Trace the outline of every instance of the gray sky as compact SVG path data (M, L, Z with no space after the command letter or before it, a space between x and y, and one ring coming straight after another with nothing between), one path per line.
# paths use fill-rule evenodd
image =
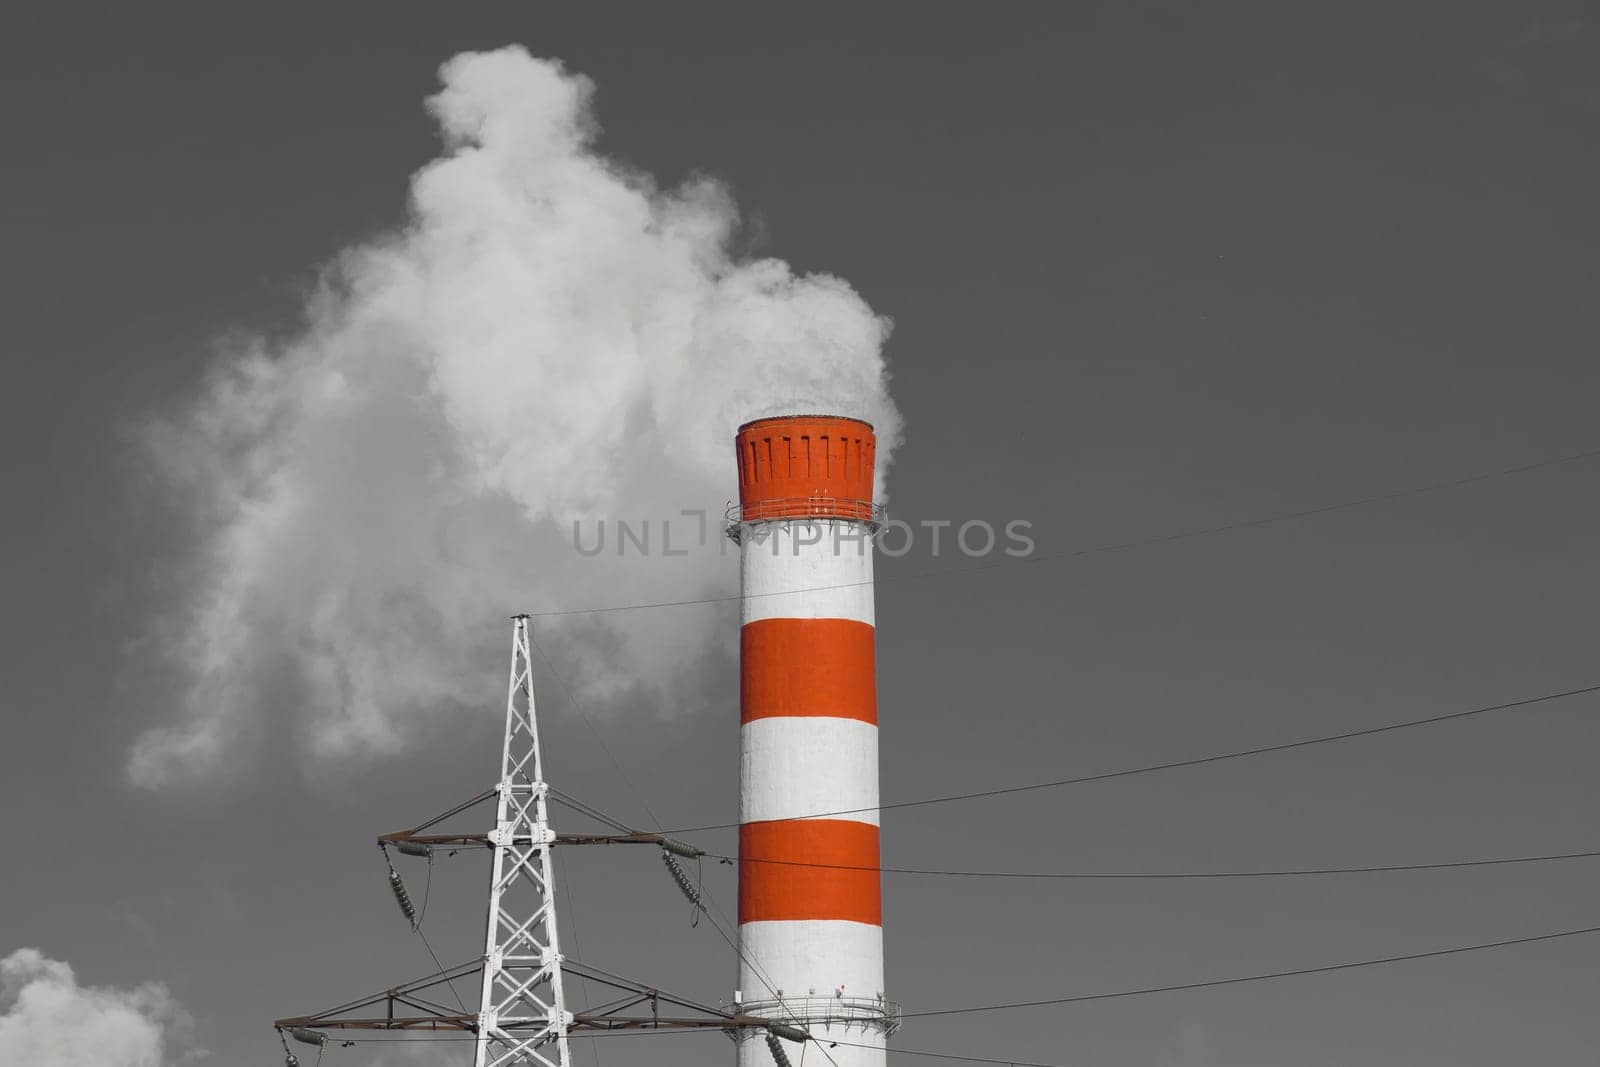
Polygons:
M14 21L0 49L6 148L3 449L12 520L0 528L8 632L0 801L18 835L0 882L0 954L32 945L103 987L165 982L217 1063L277 1062L272 1017L317 1008L431 969L388 898L371 838L445 808L491 781L503 694L503 604L487 604L487 668L457 714L400 755L327 766L272 730L231 754L220 780L152 791L126 785L127 746L164 713L149 624L172 597L189 530L131 452L128 427L193 396L220 334L293 330L314 269L345 246L403 222L406 177L438 150L422 100L453 53L519 42L596 80L605 151L672 182L704 169L732 185L760 250L846 278L896 326L887 351L907 431L891 486L903 518L1030 519L1042 554L1167 534L1447 480L1597 448L1593 251L1600 236L1600 26L1579 6L1295 7L838 7L757 19L736 7L494 11L364 7L39 14ZM878 600L884 798L890 801L1202 755L1595 684L1596 462L1582 462L1283 524L1070 561L895 582L960 558L886 560ZM1428 861L1596 847L1593 697L1460 724L1101 785L885 814L885 863L934 867L1169 870ZM885 877L888 992L910 1010L1111 990L1417 951L1595 924L1596 860L1478 870L1249 882L1039 883ZM1593 1055L1597 941L1572 941L1267 984L907 1024L903 1046L1092 1065L1567 1064ZM737 790L736 676L731 659L709 660L696 712L659 704L593 712L629 787L553 679L543 690L552 778L615 815L676 825L732 820ZM569 949L591 962L714 1001L734 979L728 950L687 912L652 855L615 850L565 856ZM481 937L482 863L462 856L437 867L426 927L442 957L470 957ZM719 1036L599 1041L599 1063L696 1064L732 1054ZM665 643L691 628L733 633L726 604L640 613ZM373 1048L329 1052L329 1063L376 1063ZM573 622L546 620L536 635L559 646ZM717 868L710 884L732 906L732 874Z

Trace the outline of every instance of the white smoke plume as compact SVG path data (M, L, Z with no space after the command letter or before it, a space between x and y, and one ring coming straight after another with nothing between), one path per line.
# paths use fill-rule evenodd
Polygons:
M34 948L21 948L0 960L0 1063L41 1067L153 1067L205 1057L205 1053L189 1046L194 1020L172 1000L165 987L151 982L128 990L79 985L70 964L48 958Z
M295 336L228 343L202 396L144 434L163 479L178 488L198 531L181 610L152 626L152 642L177 670L180 695L168 720L142 734L130 761L131 779L147 786L216 772L224 746L272 725L326 758L397 750L438 711L458 712L465 693L482 693L485 663L500 663L507 613L720 594L733 588L732 558L719 552L720 510L735 488L731 436L742 420L792 411L863 416L879 428L881 469L900 434L882 353L889 327L846 282L828 275L796 275L779 259L741 259L730 249L740 220L728 190L704 177L670 190L598 154L590 81L516 47L451 58L428 105L442 132L445 151L411 178L408 222L389 236L347 250L328 268ZM577 686L591 697L615 696L647 678L669 684L712 645L715 618L703 612L669 618L598 616L565 625ZM616 556L616 519L653 521L651 555ZM587 559L572 547L576 519L591 550L604 519L608 537L603 553ZM671 518L675 551L692 542L688 558L664 556L659 521ZM680 510L709 508L705 547L695 546L697 521Z

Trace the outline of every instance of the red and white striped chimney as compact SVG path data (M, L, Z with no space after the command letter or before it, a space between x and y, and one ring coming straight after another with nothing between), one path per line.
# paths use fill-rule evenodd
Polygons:
M737 997L744 1011L801 1026L820 1039L841 1042L828 1050L837 1067L882 1067L895 1012L884 998L879 833L878 739L872 544L875 434L865 421L832 416L799 415L758 420L740 427L736 439L740 480L739 524L729 530L741 545L741 810L739 884L740 973ZM762 1036L745 1030L739 1042L739 1067L769 1067L773 1059Z

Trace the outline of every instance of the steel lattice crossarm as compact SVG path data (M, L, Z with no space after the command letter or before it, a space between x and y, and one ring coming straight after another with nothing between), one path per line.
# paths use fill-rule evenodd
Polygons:
M641 831L615 820L552 787L549 796L554 801L611 826L616 833L555 833L553 844L560 845L643 844L658 846L680 855L692 858L703 855L703 850L663 834ZM495 798L496 789L490 789L410 829L381 835L377 839L380 846L393 845L400 851L410 854L425 854L433 848L487 847L491 842L486 832L450 833L429 833L425 832L445 820Z
M463 977L481 972L481 961L470 961L440 971L428 977L416 979L365 997L350 1001L314 1014L278 1019L273 1024L278 1031L306 1028L374 1030L453 1030L476 1031L476 1015L466 1015L421 995L426 991ZM382 1008L383 1015L362 1017L351 1014L373 1008Z
M563 960L565 972L611 988L622 995L573 1016L568 1032L601 1032L655 1030L762 1030L799 1043L809 1039L805 1031L770 1019L726 1011L571 959ZM481 973L482 961L469 961L421 978L313 1014L277 1019L273 1024L278 1031L345 1030L382 1031L460 1031L477 1033L478 1014L459 1012L426 997L422 993L458 978ZM517 1029L542 1025L536 1022L503 1024ZM381 1008L381 1014L360 1014L366 1009Z
M418 834L408 830L380 836L377 840L382 844L392 844L404 851L404 844L433 847L480 847L489 845L488 833L434 834ZM669 848L680 843L662 834L643 832L632 832L621 834L555 833L553 845L646 844ZM701 850L693 849L691 855L703 854Z

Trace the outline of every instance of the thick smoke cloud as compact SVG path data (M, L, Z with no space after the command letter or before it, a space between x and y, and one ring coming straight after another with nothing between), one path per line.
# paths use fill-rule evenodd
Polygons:
M0 960L0 1063L44 1067L153 1067L200 1058L205 1054L188 1046L193 1022L160 984L147 984L128 990L79 985L69 964L48 958L34 948L21 948Z
M590 81L517 48L455 56L441 68L442 90L428 101L446 150L411 178L409 221L399 232L346 251L328 268L301 330L285 341L252 340L226 345L202 394L184 411L146 427L149 453L195 523L197 548L177 584L189 590L178 610L152 623L152 639L181 693L169 718L140 737L129 766L132 779L147 786L214 772L225 746L271 729L325 758L391 751L446 710L455 715L502 658L504 616L512 612L717 594L733 589L733 559L719 550L720 511L732 489L731 435L741 420L796 410L866 417L878 427L884 464L900 431L881 352L889 326L840 278L795 274L779 259L741 260L729 250L740 220L728 190L706 178L668 190L598 154ZM711 646L717 618L704 612L668 620L616 615L570 620L560 652L586 699L616 698L645 679L672 687ZM617 557L617 519L653 522L651 554ZM573 550L574 521L591 549L605 520L606 550L590 559ZM686 558L662 553L663 519L673 519L674 549L693 548ZM698 545L699 520L682 509L707 509L705 546Z

